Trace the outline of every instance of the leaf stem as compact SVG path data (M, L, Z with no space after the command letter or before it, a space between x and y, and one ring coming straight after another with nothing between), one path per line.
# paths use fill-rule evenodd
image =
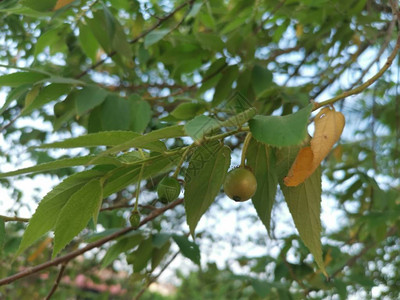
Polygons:
M248 132L244 141L243 147L241 155L241 162L240 166L241 168L245 167L246 154L250 140L251 140L252 136L251 132Z
M138 212L139 197L140 191L140 185L142 178L145 164L142 164L139 175L137 183L136 192L136 200L135 205L133 211Z

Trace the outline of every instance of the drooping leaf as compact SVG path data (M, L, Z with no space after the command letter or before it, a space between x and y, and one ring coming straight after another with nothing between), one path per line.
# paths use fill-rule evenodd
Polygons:
M67 178L46 195L41 201L35 212L31 218L25 231L23 237L16 255L21 253L46 233L54 228L60 212L62 208L71 196L73 194L78 190L89 180L103 174L98 171L91 170L75 174Z
M189 226L191 234L194 235L194 231L200 219L212 203L219 192L230 164L230 148L223 146L218 142L214 141L212 142L205 143L198 147L190 160L188 169L185 175L185 207L187 222Z
M313 166L318 166L321 162L328 154L334 145L339 139L343 130L345 123L345 119L342 113L333 110L329 107L325 107L317 114L314 120L315 126L314 136L311 141L311 149L314 155L313 160Z
M183 255L191 260L196 264L200 265L200 259L201 259L199 246L195 243L189 240L186 236L174 235L173 234L173 239L177 244L182 254Z
M60 251L77 235L85 228L95 212L96 208L98 208L98 204L102 199L102 185L100 179L93 179L87 183L81 188L73 194L61 210L55 225L55 233L53 255L51 256L55 257L59 251Z
M297 145L304 141L307 136L307 122L314 104L309 104L309 105L293 114L282 116L265 116L257 115L249 121L250 129L255 139L266 144L279 147Z
M246 153L247 164L252 170L257 180L257 189L255 194L251 199L259 217L269 232L270 231L271 213L275 198L278 183L278 179L276 171L276 163L274 151L268 146L253 139L251 140Z
M319 168L301 184L295 187L288 187L280 180L280 185L296 227L302 240L313 255L318 266L326 276L325 268L322 256L321 237L321 223L320 219L321 205L321 169Z
M284 183L288 186L296 186L302 183L307 178L317 169L321 162L327 155L340 136L344 126L344 116L339 112L333 111L328 107L321 110L317 115L315 119L315 129L314 136L310 142L312 147L305 147L300 150L288 174L284 179Z
M287 176L283 179L286 186L297 186L305 181L315 170L318 166L313 167L313 153L310 146L308 146L301 149L300 150L292 166L289 171Z

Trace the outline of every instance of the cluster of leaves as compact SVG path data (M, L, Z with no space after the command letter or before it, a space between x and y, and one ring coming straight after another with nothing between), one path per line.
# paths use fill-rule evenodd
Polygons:
M321 247L321 170L319 166L339 137L343 126L335 121L329 144L323 147L319 140L333 127L328 116L338 113L324 107L325 119L315 119L316 132L309 148L307 128L314 105L308 99L322 97L326 91L339 92L337 84L350 71L357 79L345 88L352 87L362 80L368 69L357 69L363 53L382 45L377 61L390 44L395 33L391 7L378 1L357 0L351 1L168 1L164 3L132 1L7 0L0 3L3 32L10 42L0 45L4 75L0 76L0 84L7 93L1 112L0 121L6 142L17 147L1 150L5 162L17 163L19 151L27 153L34 166L0 174L3 185L13 190L13 183L7 177L41 173L58 175L63 180L41 200L21 238L20 228L3 225L5 218L0 218L0 245L5 244L4 253L20 255L50 231L54 231L53 258L63 250L64 254L72 251L81 243L96 243L126 227L134 196L138 195L143 228L137 231L127 230L109 247L100 265L105 268L122 258L133 269L135 279L145 285L158 266L168 265L167 260L175 248L196 264L200 264L200 247L181 232L185 218L192 237L201 218L214 203L231 163L232 152L241 147L245 132L253 134L244 157L257 178L258 187L252 201L259 218L273 237L275 221L271 216L281 190L300 236L281 237L284 245L278 257L247 258L246 266L256 262L258 267L250 269L254 276L248 278L259 297L288 297L282 290L292 287L293 296L317 291L322 294L339 293L342 297L361 288L371 291L370 285L353 280L361 270L334 273L351 260L352 249L342 253L333 240L347 246L357 242L373 248L385 240L398 220L398 194L395 186L381 187L373 177L382 174L395 178L400 166L398 156L400 121L397 93L390 73L377 82L374 92L344 113L361 117L362 122L371 119L382 127L385 135L378 136L376 127L359 130L360 142L342 143L328 160L327 179L341 187L331 193L343 207L348 221L341 231L329 236L330 241ZM164 206L157 202L154 191L158 181L172 171L184 182L184 211L178 207L156 219ZM310 250L321 272L343 277L332 283L327 283L306 257ZM271 267L274 274L267 274L269 285L257 280ZM296 263L287 261L288 251L294 251ZM38 120L40 125L25 125L23 120ZM63 149L78 149L61 156ZM304 160L295 157L308 150ZM95 228L104 228L103 232L92 234ZM343 288L345 284L354 286L350 291ZM294 176L296 184L287 183ZM345 205L357 203L349 210ZM197 235L199 241L207 231ZM387 281L381 284L393 288Z

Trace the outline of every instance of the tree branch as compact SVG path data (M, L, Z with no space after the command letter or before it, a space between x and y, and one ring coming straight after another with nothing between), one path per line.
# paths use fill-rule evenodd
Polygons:
M133 44L140 40L140 39L144 37L154 30L158 28L161 24L169 19L179 11L187 5L192 5L193 1L195 0L190 0L183 3L176 8L169 14L163 17L160 17L156 23L151 27L147 30L143 32L135 38L128 42L131 44ZM74 78L79 79L86 75L89 71L93 70L104 63L107 59L113 57L118 52L115 50L111 51L113 52L108 53L106 57L98 61L82 72L76 76ZM178 26L182 23L184 18L178 23ZM177 26L176 26L171 30L175 30Z
M376 246L377 242L374 241L368 245L367 245L356 255L348 259L346 263L335 271L332 274L329 278L329 280L333 279L334 278L339 274L342 272L345 267L351 267L355 264L357 260L367 253L370 249ZM385 238L386 238L393 235L397 232L397 228L394 224L389 230L386 234Z
M391 65L394 59L397 55L400 48L400 33L397 38L396 44L392 52L384 65L377 73L364 83L359 86L356 88L346 91L339 95L327 100L318 103L318 102L314 103L314 107L313 110L317 110L319 108L323 106L332 104L340 100L352 95L358 94L362 92L380 78Z
M108 242L126 234L131 231L136 229L140 227L162 214L166 211L171 209L182 203L183 203L184 199L178 199L161 208L152 211L147 217L142 220L137 228L131 227L127 227L121 230L92 243L91 243L80 249L71 252L65 255L52 260L34 267L28 268L23 271L10 276L0 280L0 286L8 284L16 280L23 278L41 271L48 268L68 261L92 249L99 247Z
M48 300L50 299L55 292L58 287L64 272L68 263L68 261L64 261L66 262L62 263L61 267L55 282L52 288L49 293L45 299Z

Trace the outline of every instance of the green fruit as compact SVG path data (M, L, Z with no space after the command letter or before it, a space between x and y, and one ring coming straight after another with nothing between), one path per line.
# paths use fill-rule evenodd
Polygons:
M158 185L157 190L158 197L161 202L165 204L173 201L177 199L180 193L181 188L180 185L179 181L175 178L171 177L164 177L160 182Z
M228 173L225 179L224 186L224 191L228 197L234 200L239 202L248 200L255 194L257 187L257 182L255 177L253 173L249 170L245 168L240 167L233 170Z
M131 213L129 220L131 225L131 226L136 228L139 227L140 223L140 221L141 217L139 212L135 210L134 209Z

